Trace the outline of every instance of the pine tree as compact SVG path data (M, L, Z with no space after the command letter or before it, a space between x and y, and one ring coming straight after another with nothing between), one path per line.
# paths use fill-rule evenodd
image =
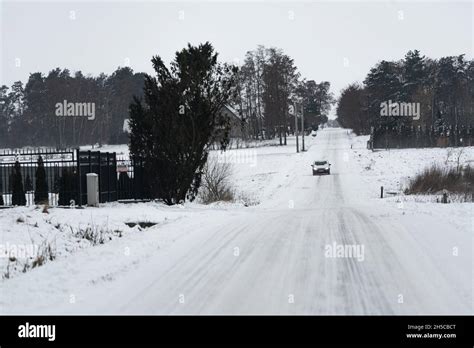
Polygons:
M414 50L407 53L403 62L402 75L402 88L401 95L402 101L406 102L410 102L413 100L413 96L416 90L422 86L426 82L427 76L425 65L425 57L420 55L420 53L418 50Z
M23 182L20 163L16 160L14 167L13 176L12 191L13 189L12 196L12 205L17 206L22 206L26 205L26 199L24 190L23 186Z
M380 61L375 67L371 69L364 81L367 93L370 122L373 125L400 126L400 125L410 121L408 117L380 117L380 109L381 103L387 103L390 101L393 103L403 101L401 94L402 86L401 81L400 67L399 63L386 61Z
M35 204L41 204L48 203L48 186L46 178L46 174L45 170L44 163L42 156L39 156L37 163L37 167L35 175L36 180L35 197Z
M51 110L47 104L47 98L48 92L45 85L43 73L31 73L25 87L24 92L24 96L26 103L24 114L16 125L17 137L21 134L23 139L26 136L29 140L29 145L43 145L48 144L52 141L48 134L51 127L49 120L55 119L51 117Z

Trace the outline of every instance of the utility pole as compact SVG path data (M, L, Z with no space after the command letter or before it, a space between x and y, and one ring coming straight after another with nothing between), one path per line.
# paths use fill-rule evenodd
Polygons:
M295 119L295 127L296 145L296 152L299 153L299 145L298 134L298 130L297 113L296 104L297 103L293 102L293 112Z
M304 131L305 133L304 122L304 103L302 103L302 123L301 121L302 125L302 152L306 151L305 150Z

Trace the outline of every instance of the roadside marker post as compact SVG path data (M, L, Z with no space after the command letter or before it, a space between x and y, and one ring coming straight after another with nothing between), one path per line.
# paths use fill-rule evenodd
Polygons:
M304 120L304 103L302 103L302 123L301 121L302 127L302 152L306 151L305 150L304 131L305 133Z

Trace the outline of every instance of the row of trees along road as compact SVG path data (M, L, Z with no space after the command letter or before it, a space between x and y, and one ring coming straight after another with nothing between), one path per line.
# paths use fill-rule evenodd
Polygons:
M419 126L426 127L448 125L459 126L468 126L474 123L474 60L469 61L465 59L464 55L443 57L439 59L431 59L421 55L418 50L408 52L401 61L381 61L370 70L363 83L352 83L341 91L337 107L337 120L343 127L351 128L358 134L370 134L371 127L384 126ZM408 117L380 117L381 103L389 101L393 102L420 103L420 120L414 120Z
M286 133L294 131L294 116L288 114L289 105L297 100L300 111L304 106L305 120L304 129L311 128L315 129L318 125L327 121L328 114L335 100L330 90L330 83L326 81L317 84L314 80L300 80L301 75L297 70L293 59L284 53L281 49L258 46L256 50L247 52L243 63L237 74L236 85L236 95L232 103L248 126L245 136L255 139L280 137L280 143L286 143Z

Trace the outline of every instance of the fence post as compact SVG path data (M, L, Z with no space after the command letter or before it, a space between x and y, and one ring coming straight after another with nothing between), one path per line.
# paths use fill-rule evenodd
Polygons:
M448 195L446 190L443 190L443 192L442 203L447 204L448 202Z
M380 197L382 200L383 196L384 190L383 186L381 186L380 191Z
M102 158L100 150L98 153L98 178L99 196L99 202L102 203L102 183L103 179L101 174L102 170L102 162L101 164Z
M113 186L115 191L114 200L115 201L119 200L118 199L118 187L117 168L117 161L116 152L113 152L113 166L112 170Z
M80 153L80 149L76 149L76 159L78 176L79 183L78 181L79 195L78 200L79 206L82 206L82 183L81 172Z
M106 153L107 161L107 201L110 202L110 153L108 152Z

